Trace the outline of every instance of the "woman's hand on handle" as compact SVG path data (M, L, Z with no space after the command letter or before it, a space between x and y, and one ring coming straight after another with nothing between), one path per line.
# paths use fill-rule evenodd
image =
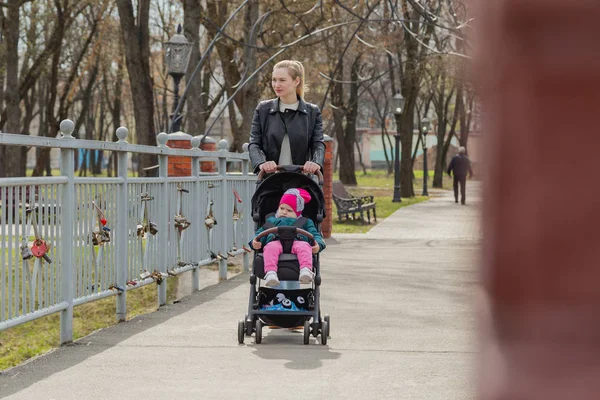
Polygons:
M308 161L304 164L303 169L303 170L305 173L314 174L319 170L320 170L320 165L311 161Z
M253 239L252 242L252 247L256 250L260 249L262 247L262 243L259 241L255 239Z
M259 168L260 170L265 172L266 173L273 173L277 172L278 167L276 163L273 161L268 161L261 164L260 164Z

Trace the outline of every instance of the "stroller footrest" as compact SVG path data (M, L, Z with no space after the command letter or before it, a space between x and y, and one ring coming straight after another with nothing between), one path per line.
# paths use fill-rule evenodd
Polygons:
M257 310L253 312L253 314L258 316L265 315L265 316L270 315L285 315L292 314L296 316L313 316L314 312L306 311L283 311L277 310L273 311L265 310Z

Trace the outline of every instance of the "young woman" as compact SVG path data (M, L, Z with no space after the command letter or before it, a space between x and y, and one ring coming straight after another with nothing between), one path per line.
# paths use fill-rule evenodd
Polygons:
M314 173L323 167L325 148L323 141L322 120L320 109L315 105L304 101L305 78L304 67L299 61L285 60L276 64L272 73L272 86L278 98L260 102L254 113L251 130L249 146L250 159L255 173L262 170L266 173L272 173L276 171L278 165L302 165L305 173Z

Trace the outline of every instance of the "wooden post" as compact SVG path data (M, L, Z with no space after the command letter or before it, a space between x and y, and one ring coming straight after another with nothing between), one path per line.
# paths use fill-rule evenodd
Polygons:
M480 313L481 338L479 356L479 400L517 399L542 400L574 399L583 400L598 399L600 391L600 251L600 212L596 203L600 197L600 183L595 179L600 141L598 130L600 79L600 53L595 50L600 33L600 1L527 0L480 0L480 13L475 20L479 28L474 36L478 53L474 70L478 73L486 115L484 123L485 157L489 170L484 177L484 234L481 278L484 287L481 298L489 304Z

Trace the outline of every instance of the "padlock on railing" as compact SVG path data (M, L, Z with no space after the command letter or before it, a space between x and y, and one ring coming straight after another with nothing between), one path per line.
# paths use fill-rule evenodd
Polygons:
M158 229L157 224L153 223L155 222L150 221L148 225L148 229L149 231L152 235L156 235L158 233Z
M47 252L41 257L48 263L52 263L53 260L50 258L49 253L51 252L53 245L51 242L46 242L47 248Z
M154 200L154 197L150 196L148 193L143 193L141 196L141 201L149 201Z
M150 277L155 280L156 283L160 285L163 281L163 274L155 270L151 275L150 273ZM165 275L166 277L166 274Z
M33 253L32 253L30 248L26 245L24 244L20 246L20 250L21 254L23 260L28 260L34 257Z
M104 230L100 230L102 231L96 231L92 232L92 244L95 246L110 242L110 233Z
M45 240L41 239L36 239L32 245L31 250L32 253L35 257L40 258L44 258L48 263L52 263L51 259L47 254L50 248L50 246Z
M100 235L101 243L107 243L111 241L110 234L110 229L103 227L100 232Z
M217 221L214 218L210 217L206 217L204 223L205 221L205 225L210 229L215 225L217 225Z
M143 225L141 224L137 224L136 230L137 234L137 237L142 238L143 238L144 234L145 234L145 230Z
M93 246L97 246L100 243L99 232L98 232L95 231L91 233L91 239Z
M141 280L145 280L147 278L151 276L151 273L147 271L144 271L144 272L140 274L140 278Z
M188 228L191 224L183 215L179 214L174 217L175 227L181 231L182 231Z

